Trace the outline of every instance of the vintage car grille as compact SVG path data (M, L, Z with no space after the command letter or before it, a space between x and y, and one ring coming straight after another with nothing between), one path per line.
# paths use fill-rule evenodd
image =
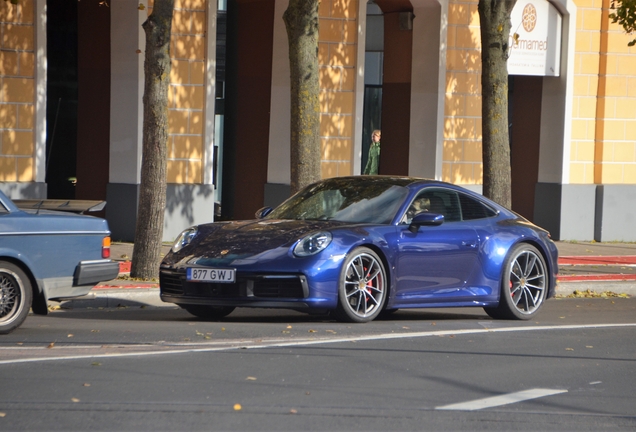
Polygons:
M214 283L186 282L185 277L185 272L178 272L162 270L160 274L161 293L171 295L216 298L242 298L246 297L265 298L304 298L308 296L308 290L305 277L301 275L261 275L245 277L237 276L236 283Z

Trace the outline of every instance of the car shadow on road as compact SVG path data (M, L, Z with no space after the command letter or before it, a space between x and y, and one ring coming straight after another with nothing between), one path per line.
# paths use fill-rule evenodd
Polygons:
M322 314L311 314L285 309L264 309L238 308L228 316L217 320L207 320L196 317L177 306L166 306L158 307L129 301L114 307L88 307L78 308L64 307L51 311L49 315L58 318L147 321L204 322L251 323L336 323L336 320L326 313ZM484 313L475 313L478 309L470 308L463 308L459 309L417 309L399 310L389 315L380 317L373 321L374 323L415 321L424 322L447 321L469 321L492 320ZM366 325L353 323L337 323L344 325Z

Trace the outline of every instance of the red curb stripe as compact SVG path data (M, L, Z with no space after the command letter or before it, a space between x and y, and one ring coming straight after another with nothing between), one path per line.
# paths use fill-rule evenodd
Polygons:
M558 261L559 265L607 265L636 264L636 256L565 256L559 257Z
M558 276L557 280L561 282L568 282L591 281L636 281L636 275L632 274L604 274L600 275L568 275Z

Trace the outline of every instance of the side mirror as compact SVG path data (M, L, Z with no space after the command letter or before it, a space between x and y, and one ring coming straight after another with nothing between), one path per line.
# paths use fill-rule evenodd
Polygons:
M419 229L420 226L437 226L441 225L444 221L444 217L442 214L432 213L424 211L416 214L413 218L408 228L412 233L416 233Z
M262 219L272 212L273 208L271 207L264 207L256 211L255 215L256 219Z

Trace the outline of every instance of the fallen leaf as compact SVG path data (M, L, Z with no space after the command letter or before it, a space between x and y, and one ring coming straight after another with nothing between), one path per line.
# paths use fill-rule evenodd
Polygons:
M310 395L310 392L308 391L304 393L306 394L304 395Z
M434 322L431 323L432 326L436 326L436 323Z
M307 332L311 333L315 333L317 331L312 329L311 329Z
M246 379L246 380L255 381L258 379L256 377L248 376Z
M295 409L291 409L290 412L290 414L296 414L297 412L297 410Z
M566 351L574 351L574 349L572 348L565 348Z
M182 340L186 341L190 341L192 339L188 338L185 338Z
M73 334L69 334L68 333L67 338L71 338L75 336Z
M101 366L101 363L97 362L92 362L91 365L94 366Z
M91 330L92 333L96 333L100 332L100 330Z
M290 329L293 327L290 325L289 325L285 328Z
M326 330L327 333L336 334L337 332L333 330Z
M593 346L588 346L590 345L586 346L586 348L593 348Z
M83 386L85 387L89 387L92 385L89 383L84 383Z
M222 326L221 331L225 331L225 328L223 327Z
M81 401L77 398L72 398L71 401L76 403Z
M284 330L280 333L287 334L291 333L289 332L291 331Z
M6 413L2 412L0 412L0 418L2 418L6 416Z
M404 326L401 328L406 329L410 329L410 327Z
M235 411L239 411L243 408L242 407L241 405L237 403L238 404L235 404L233 408L234 408Z
M55 346L55 342L51 342L48 346L47 348L49 348L49 349L54 347Z
M23 342L18 342L17 345L22 346L23 344Z

